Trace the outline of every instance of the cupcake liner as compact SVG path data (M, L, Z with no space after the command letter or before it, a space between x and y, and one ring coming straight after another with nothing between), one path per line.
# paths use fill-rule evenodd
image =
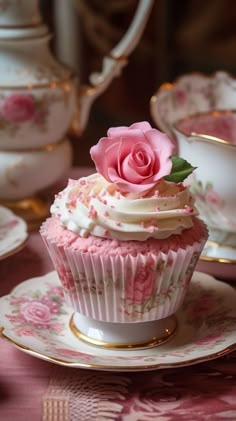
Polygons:
M111 322L142 322L163 319L175 313L182 303L194 270L207 238L205 238L185 248L180 248L176 251L161 252L157 255L150 252L146 254L119 256L102 255L98 253L81 252L70 247L66 248L57 245L55 241L47 237L46 232L41 232L61 281L63 288L66 302L76 311L83 315L97 320Z

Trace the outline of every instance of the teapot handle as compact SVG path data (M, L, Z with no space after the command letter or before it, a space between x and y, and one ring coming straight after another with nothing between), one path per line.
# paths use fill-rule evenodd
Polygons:
M138 43L142 35L152 8L154 0L140 0L136 11L134 17L128 30L119 43L111 50L109 55L104 57L103 60L102 69L100 73L96 72L92 73L89 78L90 84L89 86L82 86L80 94L80 118L79 131L81 132L86 126L88 119L90 108L94 100L102 93L103 93L111 82L113 78L119 76L123 68L128 62L128 56L134 49Z

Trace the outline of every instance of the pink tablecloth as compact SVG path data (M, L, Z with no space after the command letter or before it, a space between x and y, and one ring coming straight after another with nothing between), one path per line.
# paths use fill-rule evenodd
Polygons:
M124 373L100 372L57 366L27 355L1 340L0 345L0 420L9 421L35 421L40 420L49 421L61 421L70 420L89 421L94 420L145 421L154 420L173 421L236 420L236 352L216 360L189 367L139 373ZM22 251L0 262L0 296L5 295L17 284L29 278L45 274L53 269L49 256L38 233L31 233L26 246Z

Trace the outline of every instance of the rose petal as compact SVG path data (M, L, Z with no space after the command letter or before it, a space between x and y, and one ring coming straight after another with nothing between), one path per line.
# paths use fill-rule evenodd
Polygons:
M144 184L137 184L131 183L123 179L119 176L114 168L109 168L108 171L109 178L113 183L117 185L118 188L122 191L129 193L136 193L141 194L139 193L144 193L149 190L152 189L156 182L153 185L153 182L148 183Z
M121 171L120 175L123 179L135 184L138 184L144 181L145 177L146 178L150 176L148 174L146 177L139 173L135 167L136 166L131 166L129 162L130 160L130 155L123 160L121 167Z
M146 121L142 121L144 122L139 122L132 124L129 128L129 130L138 129L145 133L148 130L152 129L151 125Z
M90 153L93 160L95 164L97 172L98 172L104 176L105 178L109 180L108 175L108 169L110 166L115 167L117 166L117 159L119 151L120 146L119 142L112 143L109 138L101 138L98 143L98 144L94 146L90 149Z
M143 132L142 131L137 129L131 130L125 127L124 128L120 127L118 128L110 128L107 133L108 134L108 138L119 139L119 140L124 139L122 140L136 139L136 141L142 141L144 136Z

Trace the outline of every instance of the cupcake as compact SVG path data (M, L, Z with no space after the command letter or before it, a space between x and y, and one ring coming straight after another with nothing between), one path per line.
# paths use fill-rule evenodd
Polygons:
M165 333L169 330L168 323L172 320L170 330L174 330L172 315L176 313L183 301L195 267L207 238L207 230L204 224L198 217L190 191L183 181L193 170L191 165L179 157L173 156L173 144L165 134L151 127L148 122L140 122L127 127L109 128L107 135L91 148L91 155L96 167L96 172L88 177L83 177L78 180L69 180L67 187L57 195L51 209L51 216L42 226L40 230L61 282L67 304L71 306L75 313L72 324L81 338L96 344L105 343L129 344L148 341L160 326Z

